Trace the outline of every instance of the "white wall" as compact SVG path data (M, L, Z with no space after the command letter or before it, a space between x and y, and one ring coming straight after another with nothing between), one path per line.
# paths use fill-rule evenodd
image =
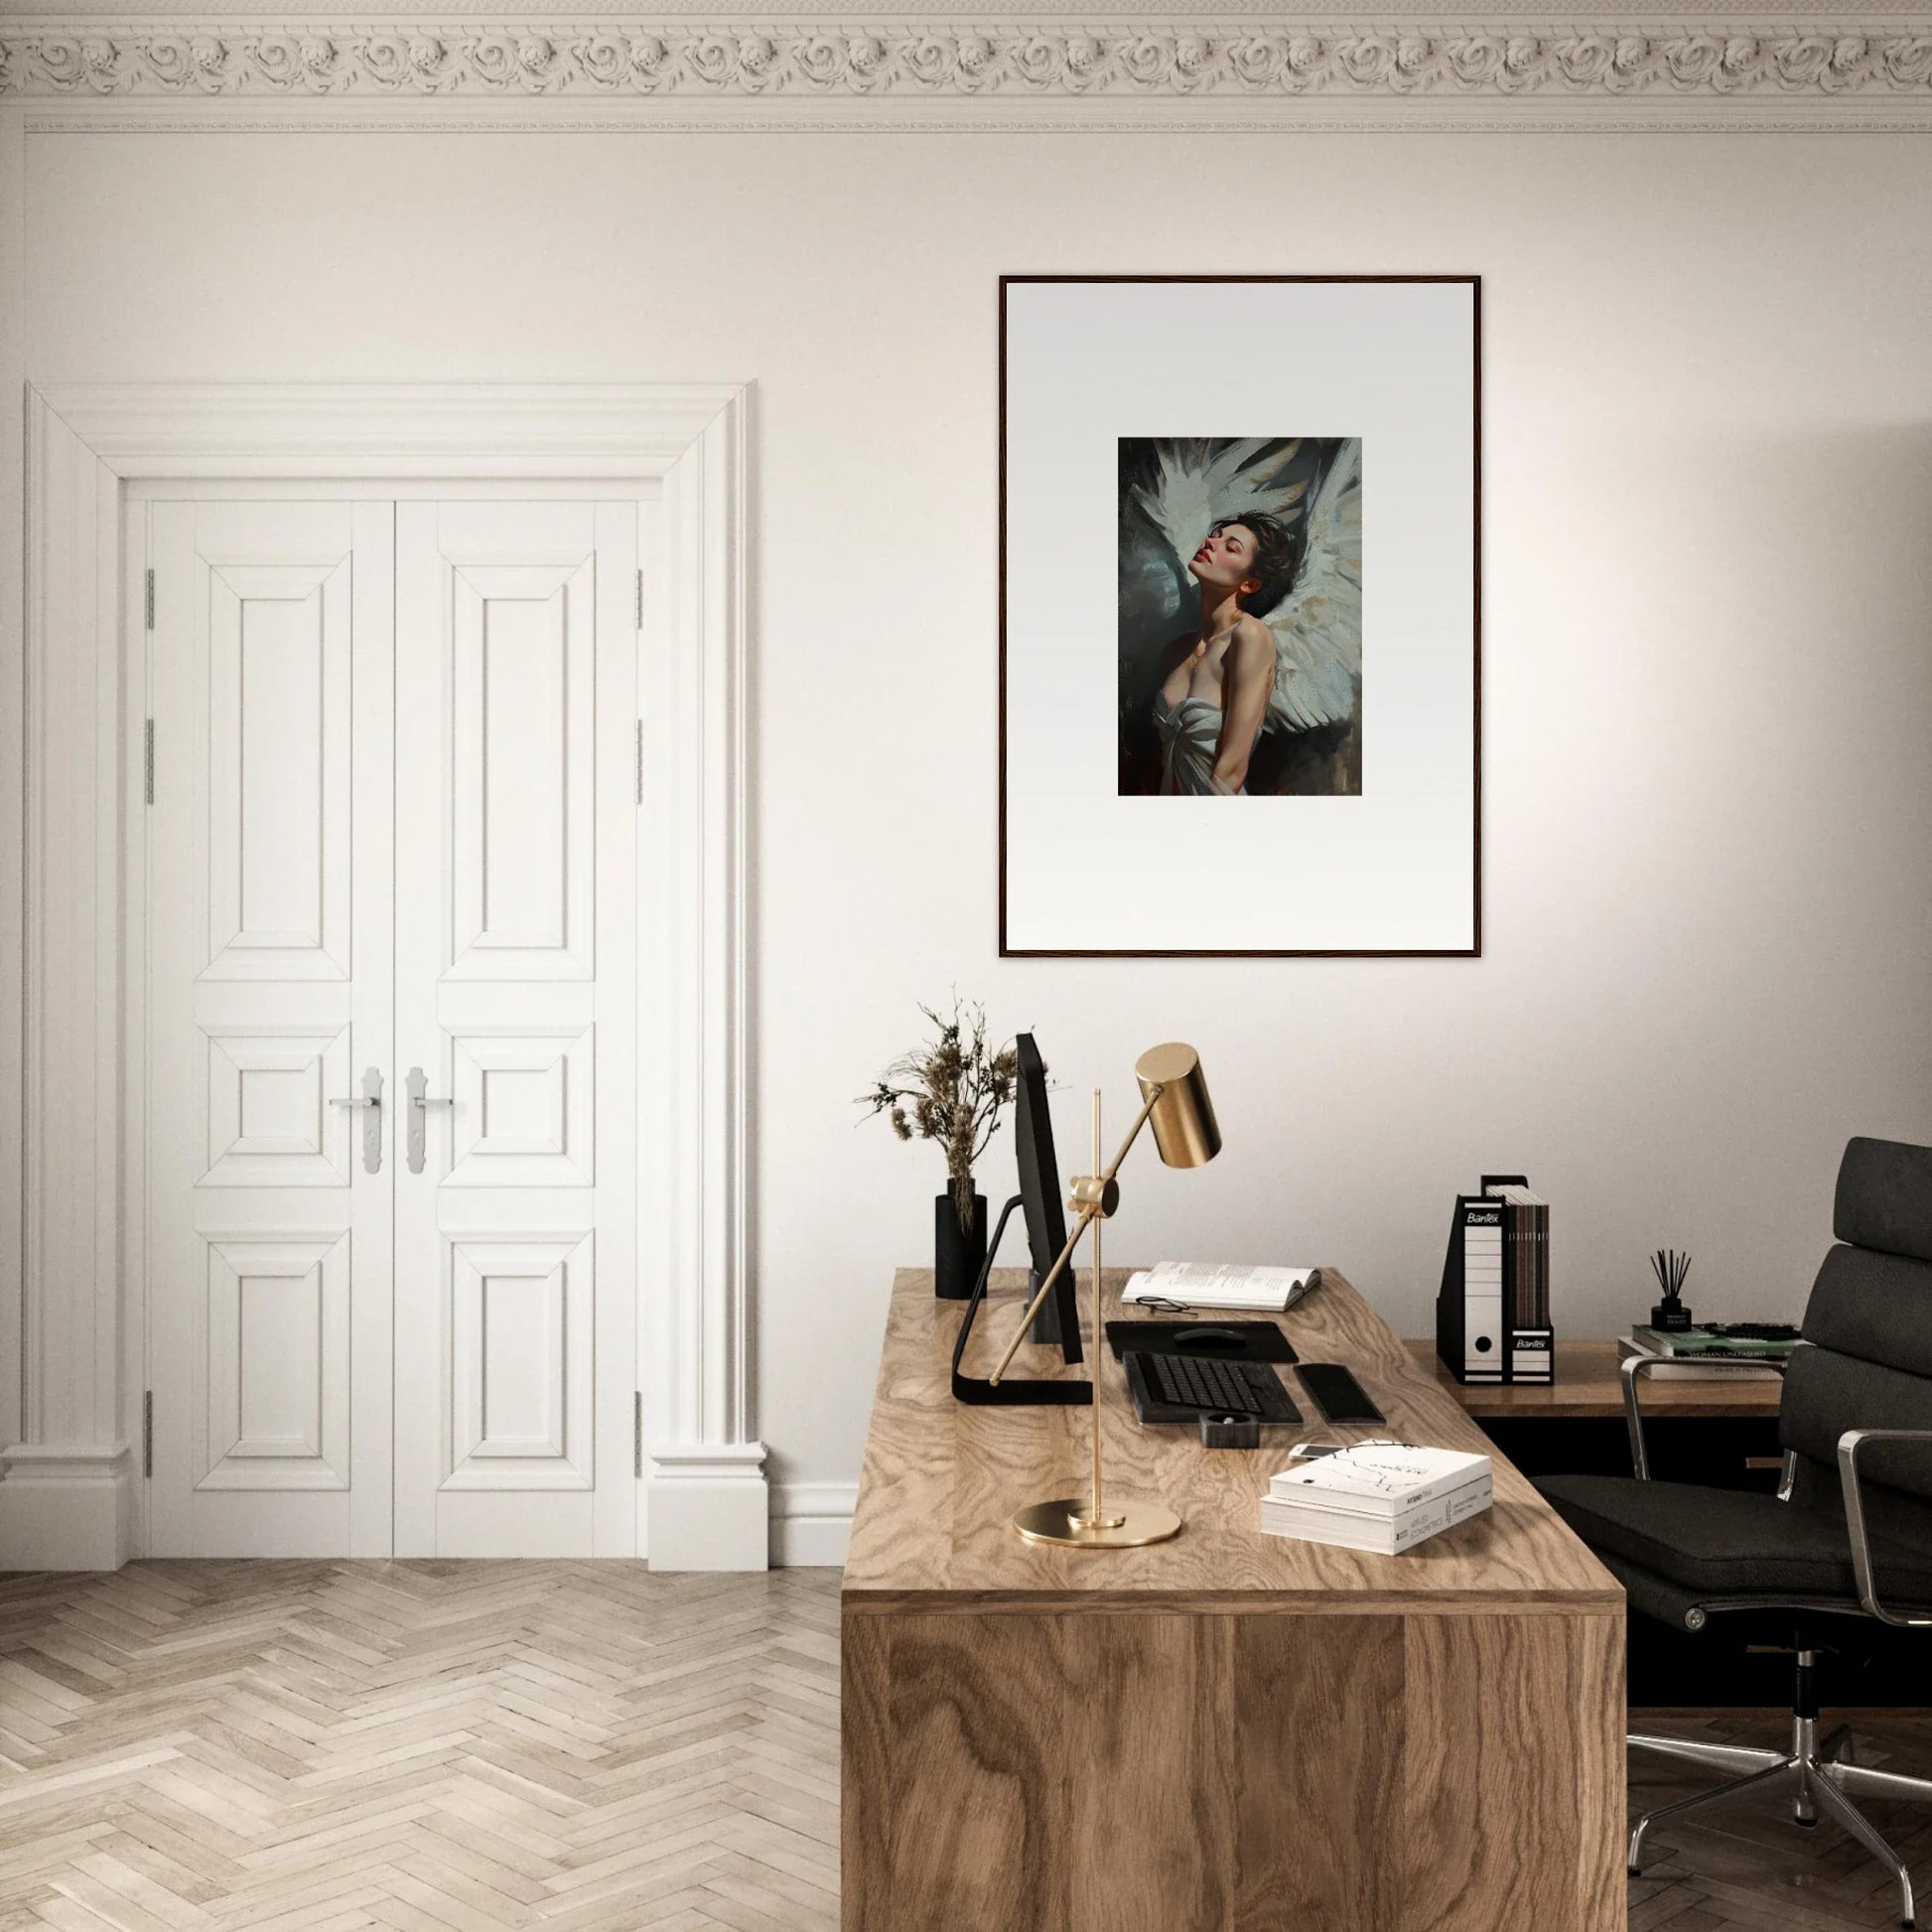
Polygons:
M856 1476L891 1267L928 1254L937 1155L903 1148L849 1104L950 987L987 1000L999 1028L1034 1027L1062 1080L1061 1139L1077 1148L1093 1081L1123 1117L1137 1051L1172 1035L1200 1045L1228 1140L1224 1159L1198 1174L1131 1173L1110 1260L1180 1254L1337 1264L1403 1332L1426 1332L1451 1196L1483 1167L1523 1168L1556 1203L1556 1311L1563 1333L1609 1333L1649 1300L1645 1251L1667 1241L1697 1254L1691 1300L1706 1312L1795 1313L1826 1240L1836 1155L1853 1131L1932 1140L1932 147L1914 135L1251 134L28 134L26 366L34 380L757 379L756 1105L759 1425L781 1483L836 1486ZM1479 272L1484 276L1484 957L1478 961L999 962L995 932L995 281L1000 272L1243 270ZM986 1179L997 1197L1012 1179L1004 1138Z

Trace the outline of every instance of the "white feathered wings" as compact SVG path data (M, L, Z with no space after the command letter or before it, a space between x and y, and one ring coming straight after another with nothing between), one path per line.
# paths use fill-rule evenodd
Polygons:
M1359 438L1342 441L1309 508L1304 557L1292 590L1264 619L1276 643L1277 670L1269 702L1269 724L1298 732L1344 721L1353 713L1361 675L1361 448ZM1136 499L1182 569L1216 522L1262 511L1290 524L1299 516L1307 483L1284 484L1277 481L1301 448L1297 439L1263 460L1275 439L1235 439L1218 447L1203 439L1159 440L1154 448L1159 472L1152 486L1136 486ZM1173 617L1177 622L1183 610L1176 597Z

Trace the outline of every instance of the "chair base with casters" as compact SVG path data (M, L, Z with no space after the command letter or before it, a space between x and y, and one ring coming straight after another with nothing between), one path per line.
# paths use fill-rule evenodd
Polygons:
M1907 1865L1853 1801L1853 1794L1932 1803L1932 1782L1858 1765L1850 1726L1841 1725L1819 1737L1815 1673L1818 1652L1801 1649L1797 1654L1797 1681L1790 1751L1704 1742L1638 1733L1627 1734L1628 1745L1736 1775L1723 1785L1643 1814L1630 1833L1627 1858L1629 1873L1637 1876L1646 1836L1657 1825L1683 1822L1732 1808L1776 1799L1790 1801L1795 1824L1812 1828L1823 1814L1857 1840L1892 1876L1899 1889L1901 1927L1914 1927L1914 1893Z

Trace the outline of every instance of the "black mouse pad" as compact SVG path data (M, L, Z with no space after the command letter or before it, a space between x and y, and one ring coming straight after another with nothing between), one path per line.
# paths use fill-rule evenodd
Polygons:
M1144 1352L1190 1356L1207 1359L1294 1363L1300 1359L1276 1323L1262 1320L1223 1321L1207 1318L1173 1321L1116 1320L1106 1323L1107 1336L1117 1360L1125 1347Z

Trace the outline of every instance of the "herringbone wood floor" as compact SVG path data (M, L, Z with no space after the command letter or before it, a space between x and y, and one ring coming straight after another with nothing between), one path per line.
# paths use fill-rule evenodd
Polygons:
M826 1570L726 1577L658 1577L627 1563L151 1563L105 1577L0 1580L0 1931L120 1932L486 1932L501 1926L664 1932L828 1932L837 1922L837 1574ZM1880 1872L1829 1825L1801 1833L1767 1810L1658 1837L1647 1875L1631 1884L1631 1932L1765 1928L1765 1932L1865 1932L1891 1923L1893 1893ZM1859 1725L1863 1761L1932 1771L1932 1714L1872 1718ZM1777 1742L1787 1722L1773 1714L1651 1715L1646 1726ZM1932 1899L1932 1811L1872 1805L1872 1817L1908 1855ZM1633 1757L1632 1804L1649 1806L1696 1787L1673 1767Z
M632 1563L139 1563L112 1577L7 1579L0 1596L0 1928L288 1932L474 1932L505 1926L758 1932L834 1927L837 1916L837 1573L823 1570L727 1577L654 1576Z

